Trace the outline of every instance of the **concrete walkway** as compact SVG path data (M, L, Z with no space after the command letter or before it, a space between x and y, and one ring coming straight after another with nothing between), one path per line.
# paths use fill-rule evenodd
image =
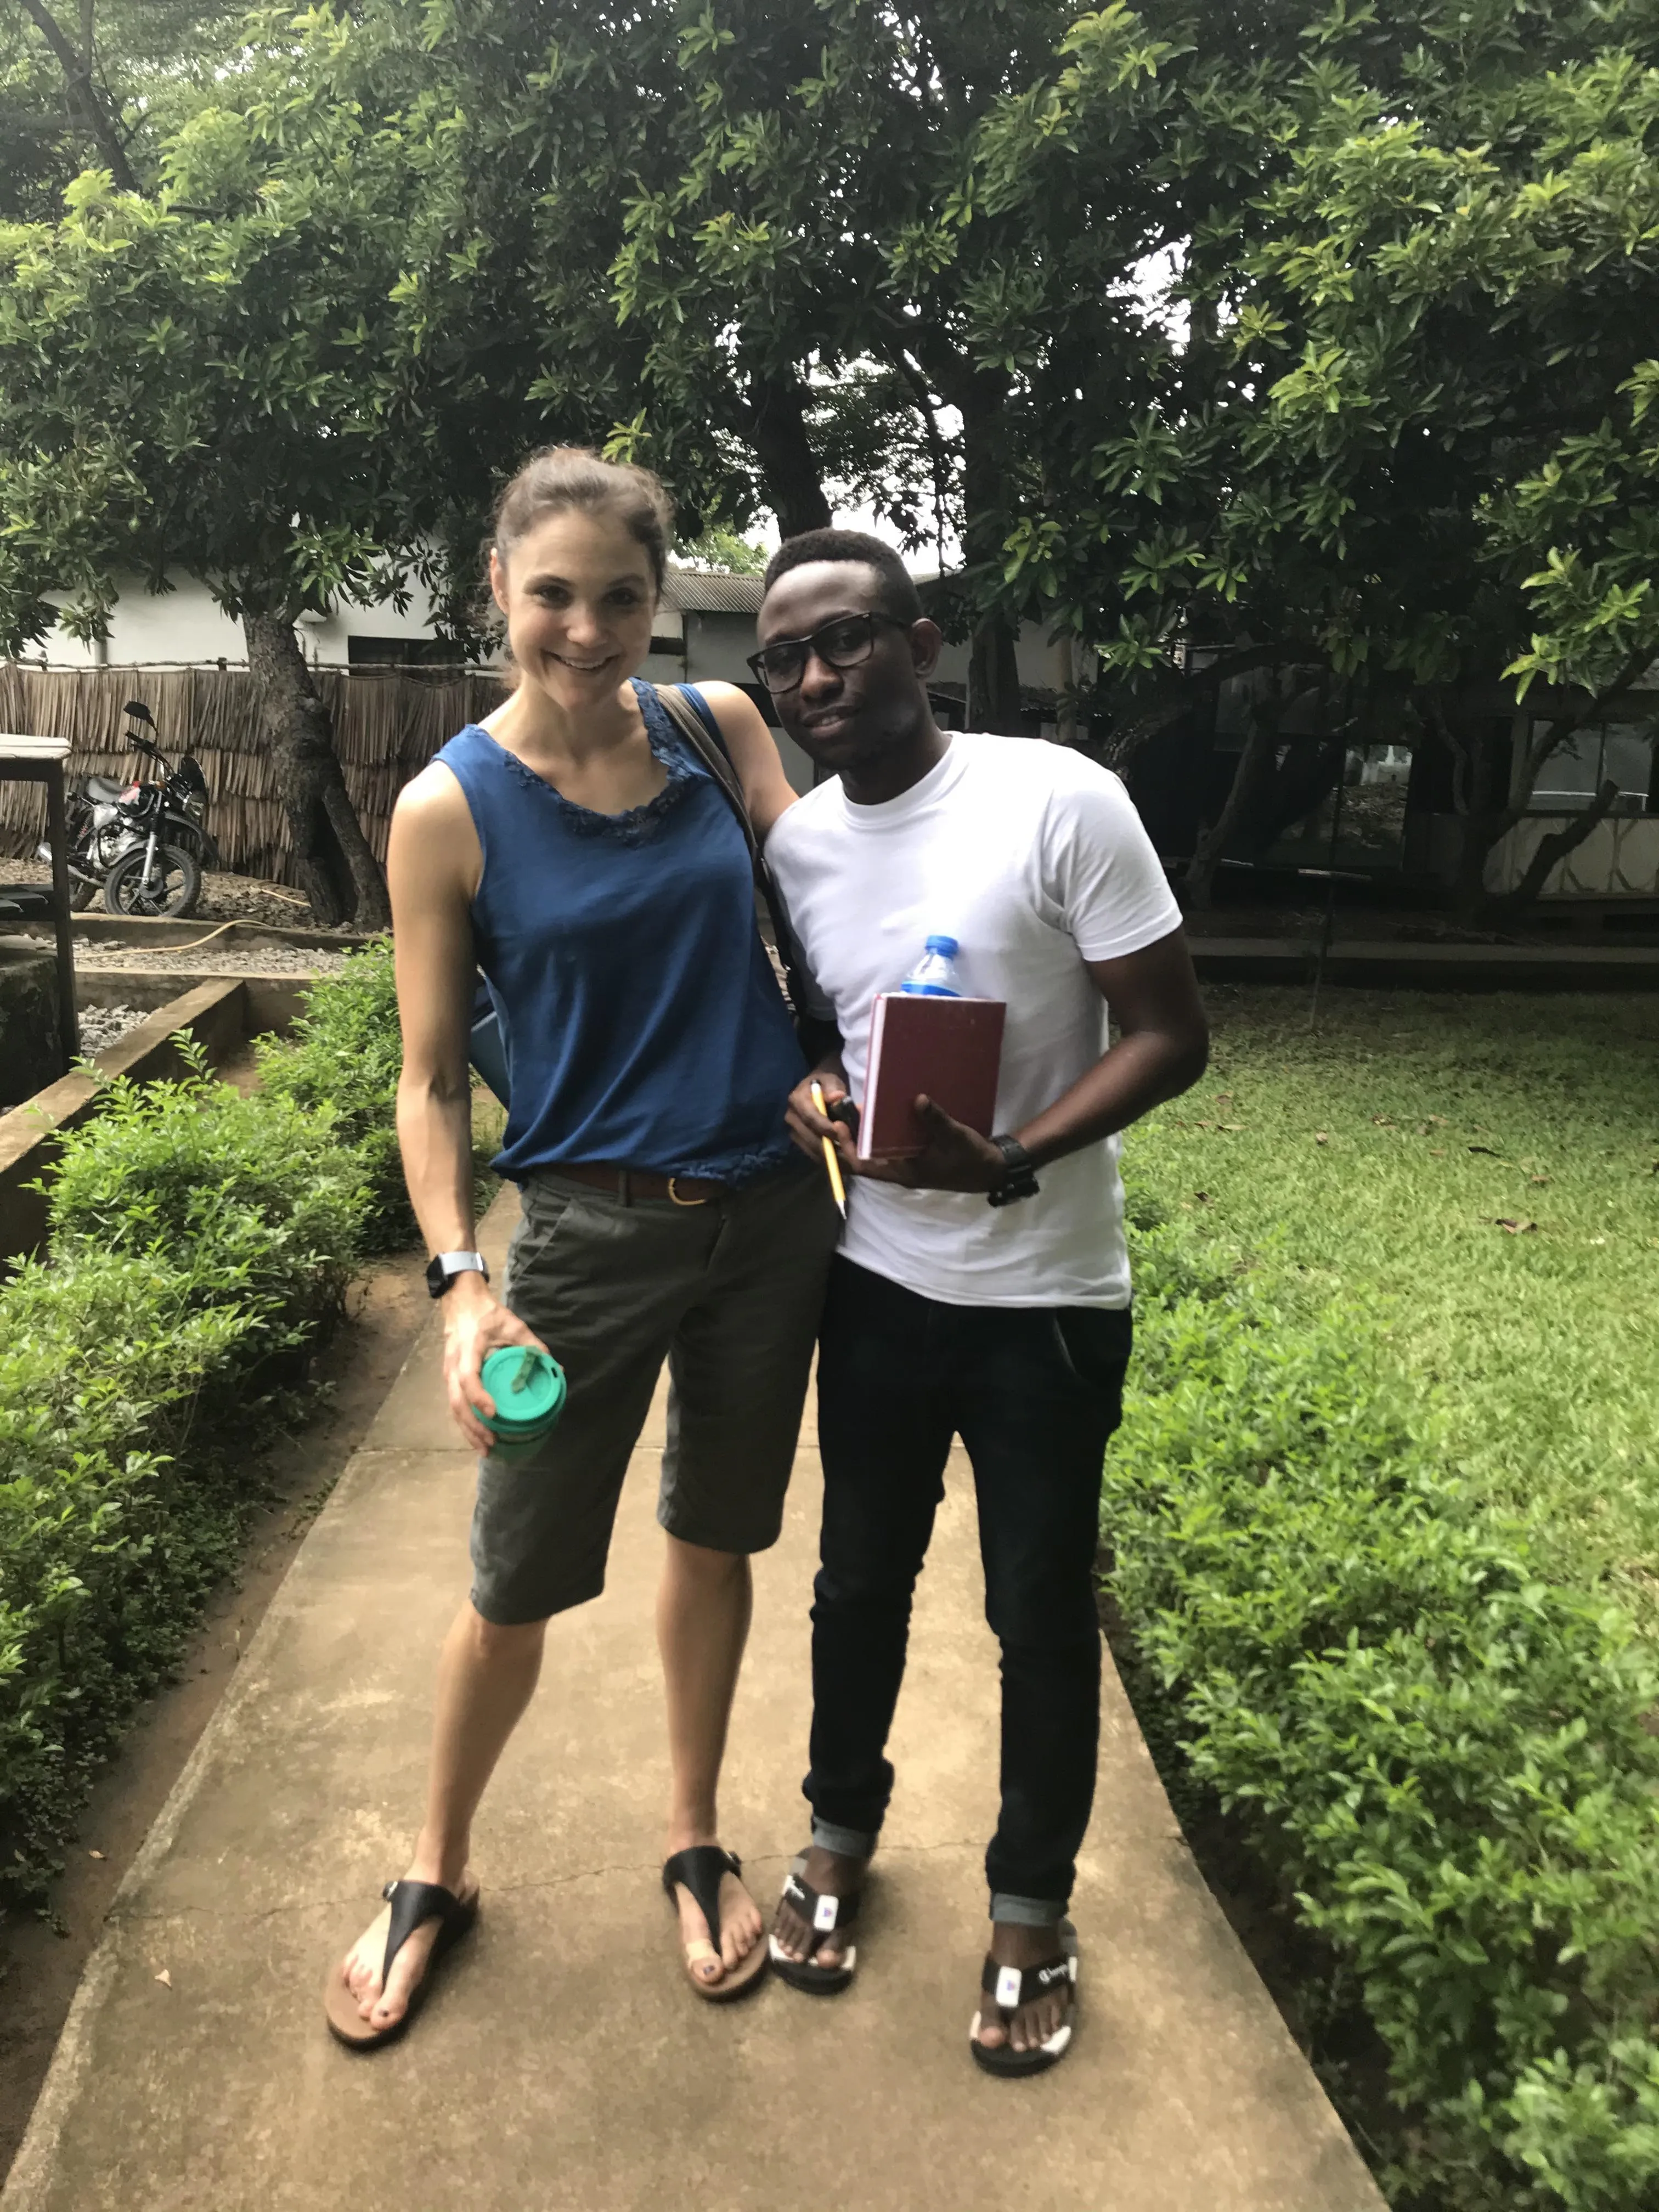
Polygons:
M1079 2043L1062 2068L1025 2085L981 2077L964 2046L984 1929L981 1857L995 1797L996 1650L982 1623L970 1490L957 1467L924 1579L894 1751L901 1781L861 1931L860 1978L843 1997L813 2001L773 1982L735 2008L702 2005L683 1982L657 1865L666 1766L650 1605L661 1545L653 1521L660 1403L625 1495L605 1596L555 1625L542 1691L488 1798L477 1844L485 1914L410 2039L372 2060L341 2052L325 2035L319 1996L325 1969L373 1912L379 1883L400 1869L419 1800L434 1648L465 1589L471 1468L443 1409L429 1330L298 1557L228 1694L123 1887L70 2017L0 2212L661 2212L690 2204L729 2212L1376 2212L1382 2200L1194 1870L1109 1667L1098 1806L1075 1901L1085 1959ZM819 1476L809 1427L783 1542L759 1565L756 1620L724 1796L725 1830L769 1902L806 1828L799 1789L807 1712L807 1601ZM510 1225L509 1198L486 1225L497 1255Z

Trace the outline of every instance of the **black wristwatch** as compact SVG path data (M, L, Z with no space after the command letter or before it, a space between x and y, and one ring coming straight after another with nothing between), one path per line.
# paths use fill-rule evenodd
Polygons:
M1040 1188L1032 1162L1023 1146L1011 1135L993 1135L991 1141L1000 1150L1006 1164L1006 1172L1002 1182L988 1194L988 1203L998 1208L1036 1195Z
M476 1271L488 1283L489 1279L489 1269L481 1254L475 1251L452 1251L437 1254L428 1263L425 1278L429 1294L434 1299L441 1297L459 1275Z

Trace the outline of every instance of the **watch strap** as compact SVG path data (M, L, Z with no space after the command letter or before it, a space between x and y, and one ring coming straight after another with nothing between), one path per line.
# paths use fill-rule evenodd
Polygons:
M1037 1194L1040 1188L1030 1157L1017 1139L1009 1134L994 1134L991 1140L1003 1154L1006 1170L1003 1181L988 1194L988 1202L997 1208Z
M441 1297L458 1275L471 1272L479 1273L487 1283L489 1279L489 1268L481 1253L475 1250L443 1252L434 1255L425 1273L428 1291L433 1297Z

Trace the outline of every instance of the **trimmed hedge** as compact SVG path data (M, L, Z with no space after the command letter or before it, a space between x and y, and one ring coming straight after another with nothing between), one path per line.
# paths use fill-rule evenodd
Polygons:
M1614 1607L1545 1578L1522 1527L1478 1504L1443 1468L1411 1390L1388 1366L1372 1318L1352 1304L1312 1310L1297 1284L1143 1215L1137 1234L1137 1352L1128 1415L1108 1462L1102 1514L1115 1598L1136 1648L1132 1686L1154 1741L1176 1739L1188 1773L1232 1811L1306 1926L1318 1932L1385 2045L1401 2123L1381 2175L1395 2202L1460 2212L1551 2207L1577 2212L1635 2212L1659 2193L1659 1748L1644 1724L1659 1698L1653 1667Z
M29 1263L0 1295L0 1903L40 1897L95 1764L135 1702L158 1681L176 1654L191 1610L228 1563L236 1525L234 1502L220 1484L181 1472L180 1455L192 1442L199 1398L244 1354L255 1324L246 1311L194 1299L191 1278L161 1258L87 1255L58 1267Z
M251 1425L274 1420L270 1395L337 1318L349 1273L377 1222L365 1167L379 1136L362 1065L386 1062L386 1006L379 983L360 996L347 989L360 1047L342 1114L315 1073L298 1090L271 1080L247 1098L212 1079L199 1056L179 1084L109 1085L97 1116L65 1137L51 1183L52 1254L0 1288L0 1904L41 1898L92 1772L132 1709L173 1663L204 1595L232 1564L251 1504L245 1469ZM261 1056L266 1078L280 1065L280 1048ZM327 1025L325 984L313 1020Z
M62 1261L107 1252L154 1254L186 1276L192 1304L234 1307L250 1320L244 1352L262 1358L294 1348L332 1326L363 1237L368 1199L358 1154L325 1103L303 1107L272 1087L241 1097L211 1076L199 1048L185 1045L189 1073L178 1082L138 1086L122 1078L108 1085L96 1117L64 1139L51 1188L52 1255Z
M392 1250L408 1243L417 1233L403 1176L395 1122L396 1097L402 1061L392 946L383 939L351 956L337 978L314 990L289 1042L264 1039L256 1050L262 1091L308 1109L328 1108L334 1114L337 1138L354 1150L369 1195L365 1249Z

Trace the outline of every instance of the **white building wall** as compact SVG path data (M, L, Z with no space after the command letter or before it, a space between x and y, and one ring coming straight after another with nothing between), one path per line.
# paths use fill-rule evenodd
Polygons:
M673 656L653 651L641 669L642 678L659 684L725 682L751 689L755 680L746 658L757 649L754 623L748 616L688 611L681 618L660 611L656 622L659 634L670 620L682 623L681 651ZM772 730L789 781L797 793L804 793L813 786L813 765L809 758L781 728Z
M206 586L179 571L169 574L172 590L152 594L137 574L123 580L112 615L109 637L100 644L88 646L55 629L39 648L48 668L72 669L106 665L246 665L246 643L240 624L229 619L215 603ZM419 586L412 586L409 605L402 613L390 602L367 607L342 605L325 618L304 618L298 626L309 659L319 665L344 665L348 659L348 639L354 635L428 640L434 629L430 599Z

